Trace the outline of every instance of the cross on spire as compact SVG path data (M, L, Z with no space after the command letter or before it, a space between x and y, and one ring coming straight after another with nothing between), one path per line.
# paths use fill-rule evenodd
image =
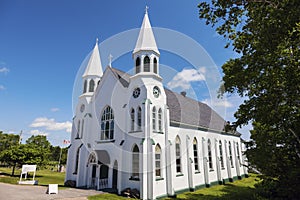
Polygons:
M110 53L108 58L109 60L109 67L112 67L112 59L113 57Z
M145 14L148 14L148 10L149 8L146 4L145 10Z

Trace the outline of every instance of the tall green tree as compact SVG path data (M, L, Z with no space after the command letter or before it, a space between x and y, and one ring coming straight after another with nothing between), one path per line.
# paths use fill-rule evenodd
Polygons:
M24 164L34 164L41 163L42 157L41 159L39 151L26 144L21 144L14 146L10 146L8 149L4 150L0 153L0 160L12 167L12 176L14 176L15 170L16 167L20 167Z
M20 136L18 135L13 134L9 134L3 133L1 130L0 133L0 152L10 147L10 146L14 146L19 144L19 142Z
M233 124L233 128L253 122L253 130L251 134L251 140L247 154L249 161L265 175L265 180L272 182L272 191L268 193L270 198L275 197L290 199L300 196L300 190L299 186L300 178L300 127L300 75L300 0L213 0L209 2L202 2L198 5L199 9L199 17L214 27L218 33L226 38L228 42L226 46L232 48L239 56L224 63L222 67L224 74L223 80L224 84L220 91L223 96L227 93L236 93L246 99L238 108L235 114L236 120Z
M37 165L42 166L46 165L49 161L51 153L50 152L51 145L49 141L48 141L46 136L40 135L33 136L35 135L32 136L26 140L26 144L30 147L38 152L37 155L40 159L38 160L40 161L35 164L39 164Z

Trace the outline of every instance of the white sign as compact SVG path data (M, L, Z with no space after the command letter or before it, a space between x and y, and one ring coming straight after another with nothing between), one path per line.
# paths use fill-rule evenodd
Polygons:
M36 165L22 165L22 174L29 172L35 172L36 170Z
M58 184L49 184L48 189L48 194L58 194Z
M29 172L33 172L34 174L33 173L33 177L32 181L29 181L35 183L34 178L35 178L36 166L37 165L22 165L22 172L21 172L19 184L22 182L22 176L25 175L25 181L27 178L27 173Z

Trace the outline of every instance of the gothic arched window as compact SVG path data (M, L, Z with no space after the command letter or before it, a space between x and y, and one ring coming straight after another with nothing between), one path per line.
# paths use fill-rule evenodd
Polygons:
M89 92L94 92L95 83L93 79L91 79L89 83Z
M176 171L177 173L181 173L182 172L181 165L181 142L179 136L177 136L175 140L177 140L174 142L176 142L175 146L176 158Z
M155 57L153 63L154 64L153 67L154 67L154 71L153 72L157 74L157 59Z
M142 122L142 112L141 107L138 107L137 112L137 122L138 130L141 130Z
M137 145L136 144L133 146L132 153L132 178L134 179L138 179L139 177L139 149Z
M75 160L75 165L74 174L77 174L78 171L79 161L80 150L81 146L77 149Z
M159 144L157 144L155 148L155 171L156 177L161 177L161 148Z
M158 130L161 131L162 131L162 110L163 109L159 108L158 113Z
M220 161L221 167L223 170L224 166L223 152L222 146L222 142L220 141L219 141L219 147Z
M144 72L150 72L150 58L147 56L145 56L144 59Z
M212 170L213 170L212 154L211 142L210 139L208 139L207 144L208 151L208 155L209 169Z
M104 110L102 114L101 121L101 132L100 139L103 140L112 140L114 137L114 116L113 111L110 106L107 106Z
M232 151L231 142L228 143L229 153L229 158L231 166L232 167L234 167L233 164Z
M80 127L81 129L80 124L80 120L79 120L77 125L77 129L76 132L77 130L76 134L76 138L74 139L79 139L80 131Z
M130 114L131 122L131 131L134 131L135 119L135 111L132 107Z
M154 106L152 110L152 127L153 131L156 131L156 107Z
M198 143L196 138L194 138L193 143L193 147L194 161L194 165L196 173L198 171L200 171L199 168L198 152Z
M141 61L139 57L137 57L136 60L136 66L135 64L136 68L136 74L139 73L140 73L140 69Z
M87 91L87 80L85 80L84 83L83 93L86 93Z

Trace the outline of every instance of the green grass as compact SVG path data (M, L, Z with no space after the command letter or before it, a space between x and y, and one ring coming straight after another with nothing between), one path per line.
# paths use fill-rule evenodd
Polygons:
M250 174L249 178L243 178L242 180L238 180L231 183L226 183L225 185L221 185L213 186L209 188L205 188L197 190L194 192L187 192L177 195L177 198L164 198L164 200L181 200L185 199L192 200L223 200L232 199L237 200L241 199L246 200L252 200L257 199L258 196L256 195L254 185L261 180L254 174ZM97 195L88 197L89 200L99 200L110 199L117 200L128 199L114 194L101 194Z
M123 200L127 199L128 200L128 198L122 197L115 194L110 194L104 193L106 194L102 194L91 196L88 197L88 200Z
M55 172L57 171L52 171L48 169L44 169L42 170L38 170L36 171L35 180L39 181L38 182L38 185L44 186L48 186L48 184L58 184L60 188L61 187L64 187L64 183L65 173ZM15 175L11 177L11 173L12 169L10 168L2 168L4 167L0 168L0 182L8 183L13 184L18 184L20 177L21 170L20 169L16 169L15 171ZM33 174L34 173L30 173L31 177ZM31 178L30 176L30 180L32 180Z

